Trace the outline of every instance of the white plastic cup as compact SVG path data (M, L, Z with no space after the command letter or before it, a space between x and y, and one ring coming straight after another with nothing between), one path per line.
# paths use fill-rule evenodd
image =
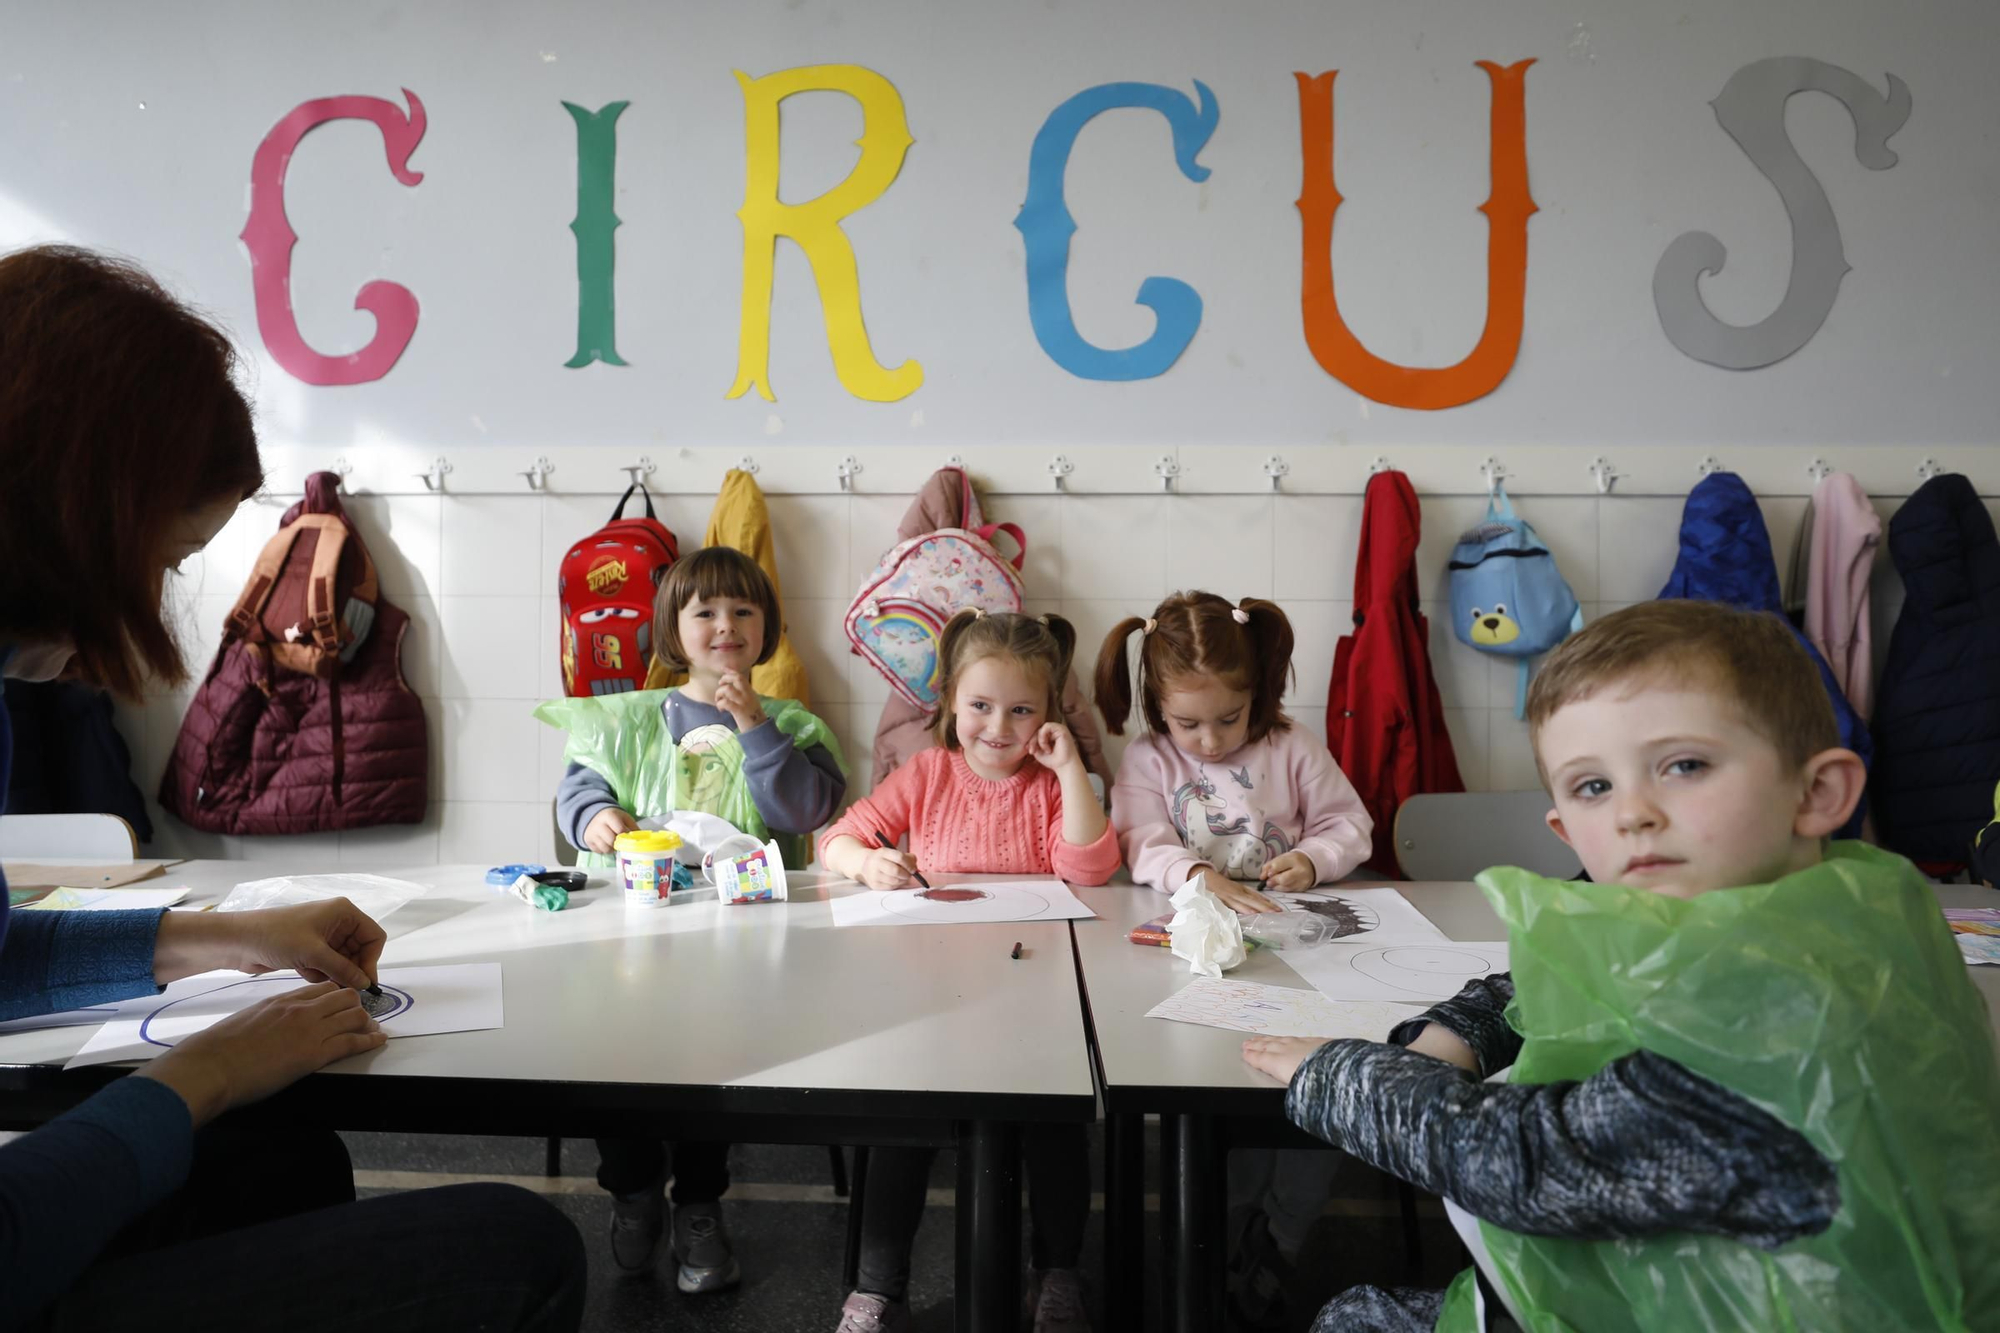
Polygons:
M748 848L737 845L737 839L727 839L704 859L704 874L715 887L720 901L729 904L787 900L787 888L782 856L775 841L757 844L754 839L744 835Z

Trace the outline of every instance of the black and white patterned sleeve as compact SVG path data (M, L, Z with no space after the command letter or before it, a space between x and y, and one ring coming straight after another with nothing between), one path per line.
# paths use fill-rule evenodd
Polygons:
M1425 1027L1434 1022L1454 1033L1470 1047L1478 1061L1481 1077L1486 1077L1515 1063L1523 1041L1506 1020L1503 1013L1515 995L1510 973L1501 973L1467 982L1457 996L1437 1004L1418 1017L1398 1025L1388 1036L1389 1043L1404 1047L1417 1038Z
M1476 1216L1519 1233L1596 1240L1682 1231L1725 1235L1765 1249L1826 1229L1840 1204L1834 1168L1803 1136L1736 1094L1666 1058L1642 1050L1620 1058L1583 1082L1519 1085L1481 1083L1453 1065L1393 1045L1340 1039L1324 1046L1299 1067L1288 1090L1287 1113L1299 1126L1383 1170L1456 1202Z

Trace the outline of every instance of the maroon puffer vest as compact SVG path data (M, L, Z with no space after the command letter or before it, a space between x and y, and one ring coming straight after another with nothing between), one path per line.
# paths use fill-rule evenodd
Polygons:
M308 477L305 499L286 512L225 624L223 642L184 719L159 792L161 804L197 829L228 834L291 834L422 821L427 801L428 739L421 703L403 679L399 652L409 618L380 597L374 565L339 501L336 475L322 472Z

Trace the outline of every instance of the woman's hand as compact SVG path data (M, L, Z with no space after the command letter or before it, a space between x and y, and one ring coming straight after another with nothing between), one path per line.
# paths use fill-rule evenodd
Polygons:
M632 814L618 807L608 807L597 812L586 825L583 840L588 851L611 856L615 851L615 839L619 834L636 830L638 826Z
M1293 850L1267 861L1260 870L1260 879L1267 890L1300 891L1312 888L1317 883L1318 871L1310 857L1301 851Z
M869 849L859 871L853 877L873 889L892 890L908 887L913 883L917 864L912 855L892 847Z
M1325 1044L1327 1039L1280 1037L1261 1037L1247 1040L1243 1045L1243 1059L1251 1066L1287 1084L1304 1061Z
M379 1047L388 1039L361 1005L357 991L323 981L276 995L242 1010L183 1040L174 1048L133 1073L135 1077L151 1078L170 1086L187 1103L196 1128L227 1110L260 1100L332 1062Z
M1226 906L1239 913L1263 913L1283 910L1281 905L1273 902L1256 888L1239 884L1212 868L1204 868L1202 872L1203 886Z
M155 944L154 978L162 984L201 972L225 968L255 974L293 968L309 981L332 981L356 990L375 983L377 962L387 937L381 926L345 898L298 906L229 913L166 913L161 920Z
M1027 746L1028 754L1041 765L1059 773L1073 766L1081 767L1081 757L1073 736L1067 727L1060 723L1050 722L1044 724L1030 739Z

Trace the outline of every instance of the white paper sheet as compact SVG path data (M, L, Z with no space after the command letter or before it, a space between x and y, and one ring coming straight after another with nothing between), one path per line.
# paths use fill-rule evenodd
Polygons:
M1340 928L1340 938L1366 938L1372 942L1410 943L1444 941L1447 937L1394 888L1346 888L1334 886L1296 893L1274 892L1267 896L1291 909L1303 909L1323 916Z
M1335 1002L1312 990L1294 989L1238 980L1197 977L1147 1013L1148 1017L1270 1036L1384 1039L1393 1027L1424 1012L1422 1005Z
M1466 981L1508 970L1506 942L1433 941L1404 944L1341 940L1309 949L1284 950L1281 957L1295 972L1328 998L1339 1001L1378 1001L1402 1003L1429 1003L1455 996Z
M1037 877L1014 880L967 879L930 875L931 887L889 891L870 890L831 899L834 924L839 927L866 925L933 925L1078 919L1096 916L1058 877Z
M260 1000L308 984L291 971L251 977L238 972L211 972L177 981L157 995L124 1002L65 1067L70 1068L129 1060L149 1060L183 1039ZM504 1027L501 963L484 963L381 969L377 981L385 995L398 998L399 1006L378 1020L390 1038Z
M143 910L170 907L179 902L192 891L188 886L171 888L56 888L44 897L17 910L32 911L76 910L97 911Z

